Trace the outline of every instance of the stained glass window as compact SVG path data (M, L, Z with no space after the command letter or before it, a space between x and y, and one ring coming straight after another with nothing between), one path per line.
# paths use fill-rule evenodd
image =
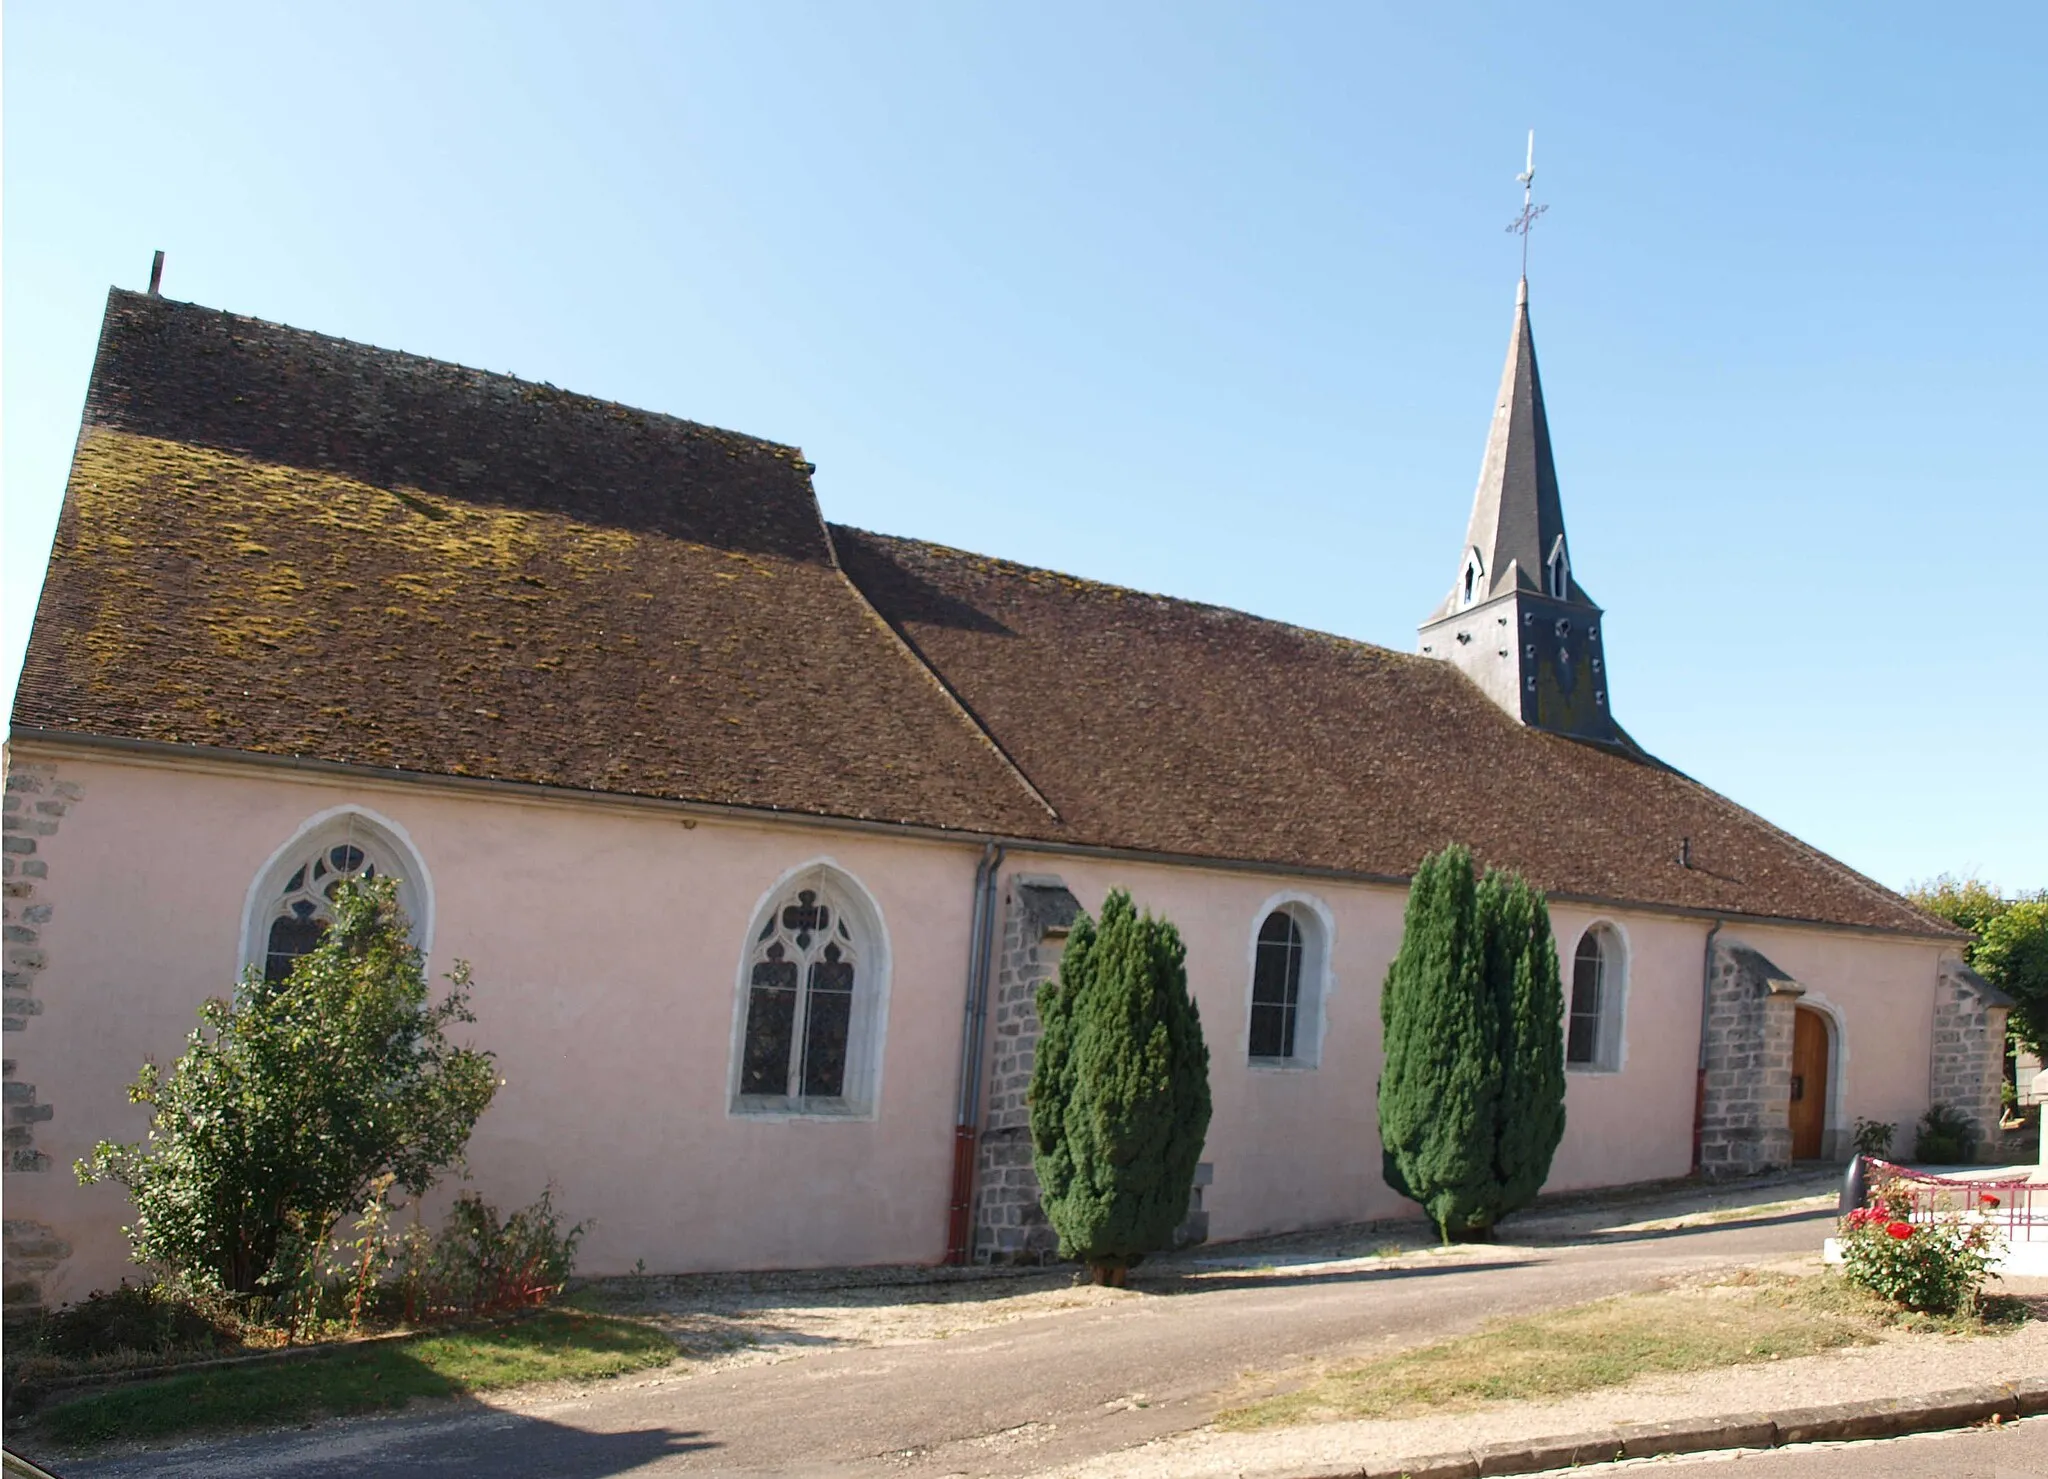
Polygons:
M352 877L369 879L379 876L378 866L355 841L318 842L301 858L270 906L270 921L265 938L263 977L271 985L286 981L296 960L313 950L331 921L333 904L343 882Z
M843 910L821 883L807 883L772 911L753 944L739 1091L743 1096L803 1101L833 1101L834 1108L847 1098L862 950Z
M1249 1055L1254 1058L1294 1058L1304 950L1303 932L1294 917L1286 911L1276 910L1265 919L1259 932L1256 947L1250 1027Z

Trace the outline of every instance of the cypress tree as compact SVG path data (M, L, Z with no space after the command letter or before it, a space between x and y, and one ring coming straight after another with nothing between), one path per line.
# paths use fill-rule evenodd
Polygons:
M1494 1144L1500 1086L1500 1002L1487 981L1484 940L1478 927L1472 858L1468 850L1455 846L1424 860L1411 885L1401 946L1391 964L1382 993L1384 1064L1379 1090L1379 1116L1385 1176L1390 1185L1423 1206L1445 1239L1470 1230L1482 1214L1496 1179Z
M1400 949L1390 967L1382 995L1385 1064L1378 1092L1383 1171L1390 1186L1423 1206L1443 1237L1485 1237L1498 1218L1532 1201L1543 1183L1564 1125L1562 999L1555 951L1544 900L1520 876L1492 871L1478 880L1469 850L1454 845L1424 860L1412 883Z
M1196 1007L1187 991L1184 945L1172 923L1137 913L1127 892L1117 889L1106 899L1099 922L1079 919L1069 937L1057 980L1039 988L1041 1031L1030 1094L1031 1129L1042 1204L1061 1241L1061 1255L1087 1261L1099 1282L1122 1285L1125 1271L1145 1254L1167 1246L1186 1213L1211 1110L1207 1052Z
M1494 934L1501 963L1500 982L1507 990L1504 1016L1510 1039L1504 1047L1497 1162L1501 1193L1493 1220L1532 1203L1543 1186L1565 1127L1564 1010L1559 961L1544 897L1516 873L1504 876Z

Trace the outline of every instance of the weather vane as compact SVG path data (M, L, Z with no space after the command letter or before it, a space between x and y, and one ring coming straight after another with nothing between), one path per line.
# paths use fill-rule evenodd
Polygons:
M1522 211L1505 229L1512 233L1519 233L1522 239L1522 278L1527 279L1528 235L1538 219L1547 211L1548 205L1531 204L1531 192L1534 175L1533 158L1533 129L1528 135L1528 147L1525 170L1516 177L1524 188L1524 201Z

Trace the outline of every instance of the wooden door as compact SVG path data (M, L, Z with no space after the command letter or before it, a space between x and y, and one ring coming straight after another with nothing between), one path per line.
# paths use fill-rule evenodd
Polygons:
M1793 1159L1798 1160L1818 1159L1822 1154L1827 1101L1829 1052L1828 1028L1820 1013L1800 1007L1795 1010L1795 1028L1792 1063L1792 1084L1789 1111Z

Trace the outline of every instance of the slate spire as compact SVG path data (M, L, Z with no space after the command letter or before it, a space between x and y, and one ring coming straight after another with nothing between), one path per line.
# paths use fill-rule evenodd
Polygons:
M1591 739L1625 743L1609 712L1606 669L1599 641L1600 611L1575 578L1564 522L1545 404L1530 322L1526 277L1518 285L1512 334L1452 592L1421 628L1421 651L1459 665L1502 707L1526 724Z
M1540 377L1529 319L1527 280L1518 286L1514 325L1476 491L1456 588L1443 610L1454 610L1465 600L1465 574L1475 552L1478 557L1473 598L1482 599L1516 588L1562 594L1554 587L1552 569L1555 556L1562 550L1565 589L1571 589L1568 549Z

